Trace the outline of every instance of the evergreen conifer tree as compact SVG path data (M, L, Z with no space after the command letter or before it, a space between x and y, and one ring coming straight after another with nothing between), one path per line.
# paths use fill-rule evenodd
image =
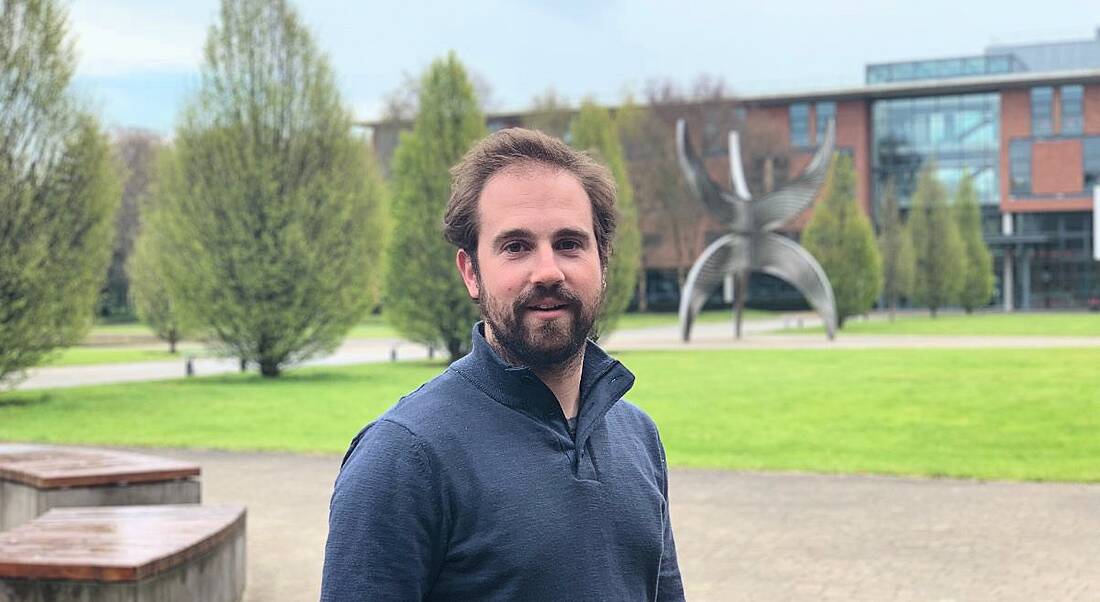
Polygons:
M959 233L963 241L965 262L964 276L959 295L959 303L967 313L972 313L975 309L986 305L993 295L994 279L991 254L982 236L980 210L976 194L970 177L965 177L961 183L956 196L955 211L957 216Z
M881 290L883 281L882 262L870 222L859 206L855 193L855 177L850 157L839 155L833 159L823 202L815 206L811 219L803 233L802 244L820 263L832 286L837 309L838 327L842 327L848 317L868 312Z
M917 187L913 195L912 206L908 220L908 227L912 241L914 257L914 271L913 296L916 301L928 307L933 319L940 308L956 300L963 281L965 266L965 251L952 210L947 201L947 195L942 184L936 179L934 165L929 161L920 173Z
M889 312L890 321L894 320L897 304L900 297L909 294L912 287L913 273L913 258L912 241L901 218L898 200L893 182L889 181L886 185L882 210L881 227L878 244L883 263L883 297Z
M6 0L0 3L0 384L13 381L24 369L42 361L52 350L79 342L91 327L95 305L112 253L113 219L121 194L118 172L108 141L94 118L80 108L68 92L76 60L67 31L65 10L54 0Z
M604 336L612 331L634 295L641 258L641 239L633 193L617 125L607 110L591 101L585 101L573 122L570 131L570 142L573 147L590 153L610 170L615 181L617 191L616 204L618 222L613 247L606 274L606 287L603 298L603 303L594 328L596 336Z
M392 205L393 231L388 249L385 288L384 315L405 338L430 345L442 345L454 359L469 352L471 326L478 318L478 309L470 300L454 262L455 252L441 234L442 217L450 194L450 169L476 141L486 135L485 122L469 77L456 56L452 53L434 62L423 77L419 89L419 111L412 131L403 133L392 163Z

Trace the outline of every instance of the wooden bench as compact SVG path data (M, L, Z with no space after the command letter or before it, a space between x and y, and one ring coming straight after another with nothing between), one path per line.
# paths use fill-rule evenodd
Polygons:
M245 508L238 506L203 506L171 505L55 509L11 531L0 533L0 602L238 602L243 596L246 572Z
M23 444L0 444L0 532L21 525L53 508L74 507L197 503L201 502L200 471L199 465L141 454L99 449Z

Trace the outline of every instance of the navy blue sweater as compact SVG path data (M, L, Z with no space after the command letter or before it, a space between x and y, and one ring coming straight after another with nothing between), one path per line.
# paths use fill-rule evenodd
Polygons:
M338 477L331 503L321 599L325 601L399 600L682 600L683 593L669 518L665 455L654 424L644 412L620 398L633 385L634 375L590 341L582 370L580 407L574 440L554 394L528 369L507 366L485 341L479 326L474 329L473 351L390 409L353 439Z

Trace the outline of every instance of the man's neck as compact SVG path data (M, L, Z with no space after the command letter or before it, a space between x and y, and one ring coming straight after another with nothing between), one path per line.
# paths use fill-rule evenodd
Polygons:
M582 373L585 347L580 352L572 358L560 364L553 366L536 368L532 367L531 371L550 389L557 399L566 419L576 417L579 411L580 382ZM486 340L499 356L512 365L519 365L496 340L488 326L484 329Z
M568 419L577 416L579 409L580 384L583 364L584 348L575 357L560 365L548 368L531 369L555 395L562 409L564 416Z

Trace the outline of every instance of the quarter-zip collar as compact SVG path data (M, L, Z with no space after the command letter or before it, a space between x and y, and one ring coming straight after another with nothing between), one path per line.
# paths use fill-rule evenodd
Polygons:
M489 344L483 334L483 322L478 322L473 328L471 353L452 364L451 368L466 376L472 383L497 402L517 410L537 420L553 424L565 421L560 404L553 393L529 367L513 366L504 361ZM608 355L590 339L586 344L580 386L578 417L576 429L576 447L582 450L594 427L607 412L634 384L634 375L619 362Z

